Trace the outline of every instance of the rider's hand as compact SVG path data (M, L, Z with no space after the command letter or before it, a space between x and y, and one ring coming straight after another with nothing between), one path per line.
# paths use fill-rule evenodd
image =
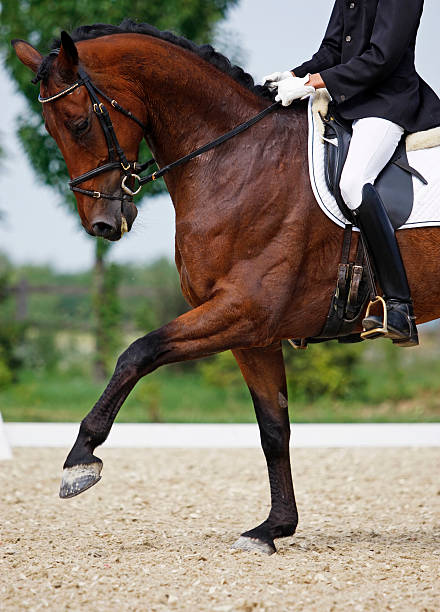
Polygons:
M283 106L289 106L295 99L303 99L315 92L315 87L305 84L309 82L310 74L309 74L302 78L290 76L290 78L286 78L276 83L278 90L277 96L275 97L275 101L281 101Z
M263 77L261 83L262 85L266 85L271 91L275 90L278 82L285 79L293 76L290 71L284 71L282 72L275 72L270 74Z

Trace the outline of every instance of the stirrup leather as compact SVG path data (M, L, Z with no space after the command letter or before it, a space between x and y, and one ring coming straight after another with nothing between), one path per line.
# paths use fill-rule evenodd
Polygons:
M366 313L364 318L368 318L370 314L371 307L379 303L382 305L383 311L383 317L382 326L369 330L364 330L361 334L361 338L366 339L370 338L371 336L380 334L384 336L388 334L388 322L387 307L384 299L380 296L376 296L373 300L370 300L367 308Z

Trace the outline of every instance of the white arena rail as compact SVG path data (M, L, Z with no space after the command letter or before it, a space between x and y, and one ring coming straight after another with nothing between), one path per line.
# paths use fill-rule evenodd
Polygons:
M3 422L1 412L0 413L0 460L12 459L12 455L9 443L8 438L5 431L5 426Z
M125 448L260 448L259 432L256 424L115 424L105 445L106 447ZM319 447L323 448L348 447L440 447L440 422L431 424L292 424L291 445L296 448ZM71 423L4 423L4 432L11 447L72 447L80 425ZM1 447L1 426L0 428L0 449Z

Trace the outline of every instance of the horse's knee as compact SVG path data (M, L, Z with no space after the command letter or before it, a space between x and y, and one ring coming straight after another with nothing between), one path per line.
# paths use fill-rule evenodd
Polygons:
M161 353L164 343L163 335L159 330L150 333L143 337L133 342L119 357L116 365L115 374L130 378L135 378L143 375L153 370L154 365Z

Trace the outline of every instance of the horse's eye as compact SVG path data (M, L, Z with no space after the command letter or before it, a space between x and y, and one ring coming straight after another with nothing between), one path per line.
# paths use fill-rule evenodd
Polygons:
M80 135L82 134L88 129L89 125L89 119L85 119L78 122L73 123L72 126L73 130L75 134Z

